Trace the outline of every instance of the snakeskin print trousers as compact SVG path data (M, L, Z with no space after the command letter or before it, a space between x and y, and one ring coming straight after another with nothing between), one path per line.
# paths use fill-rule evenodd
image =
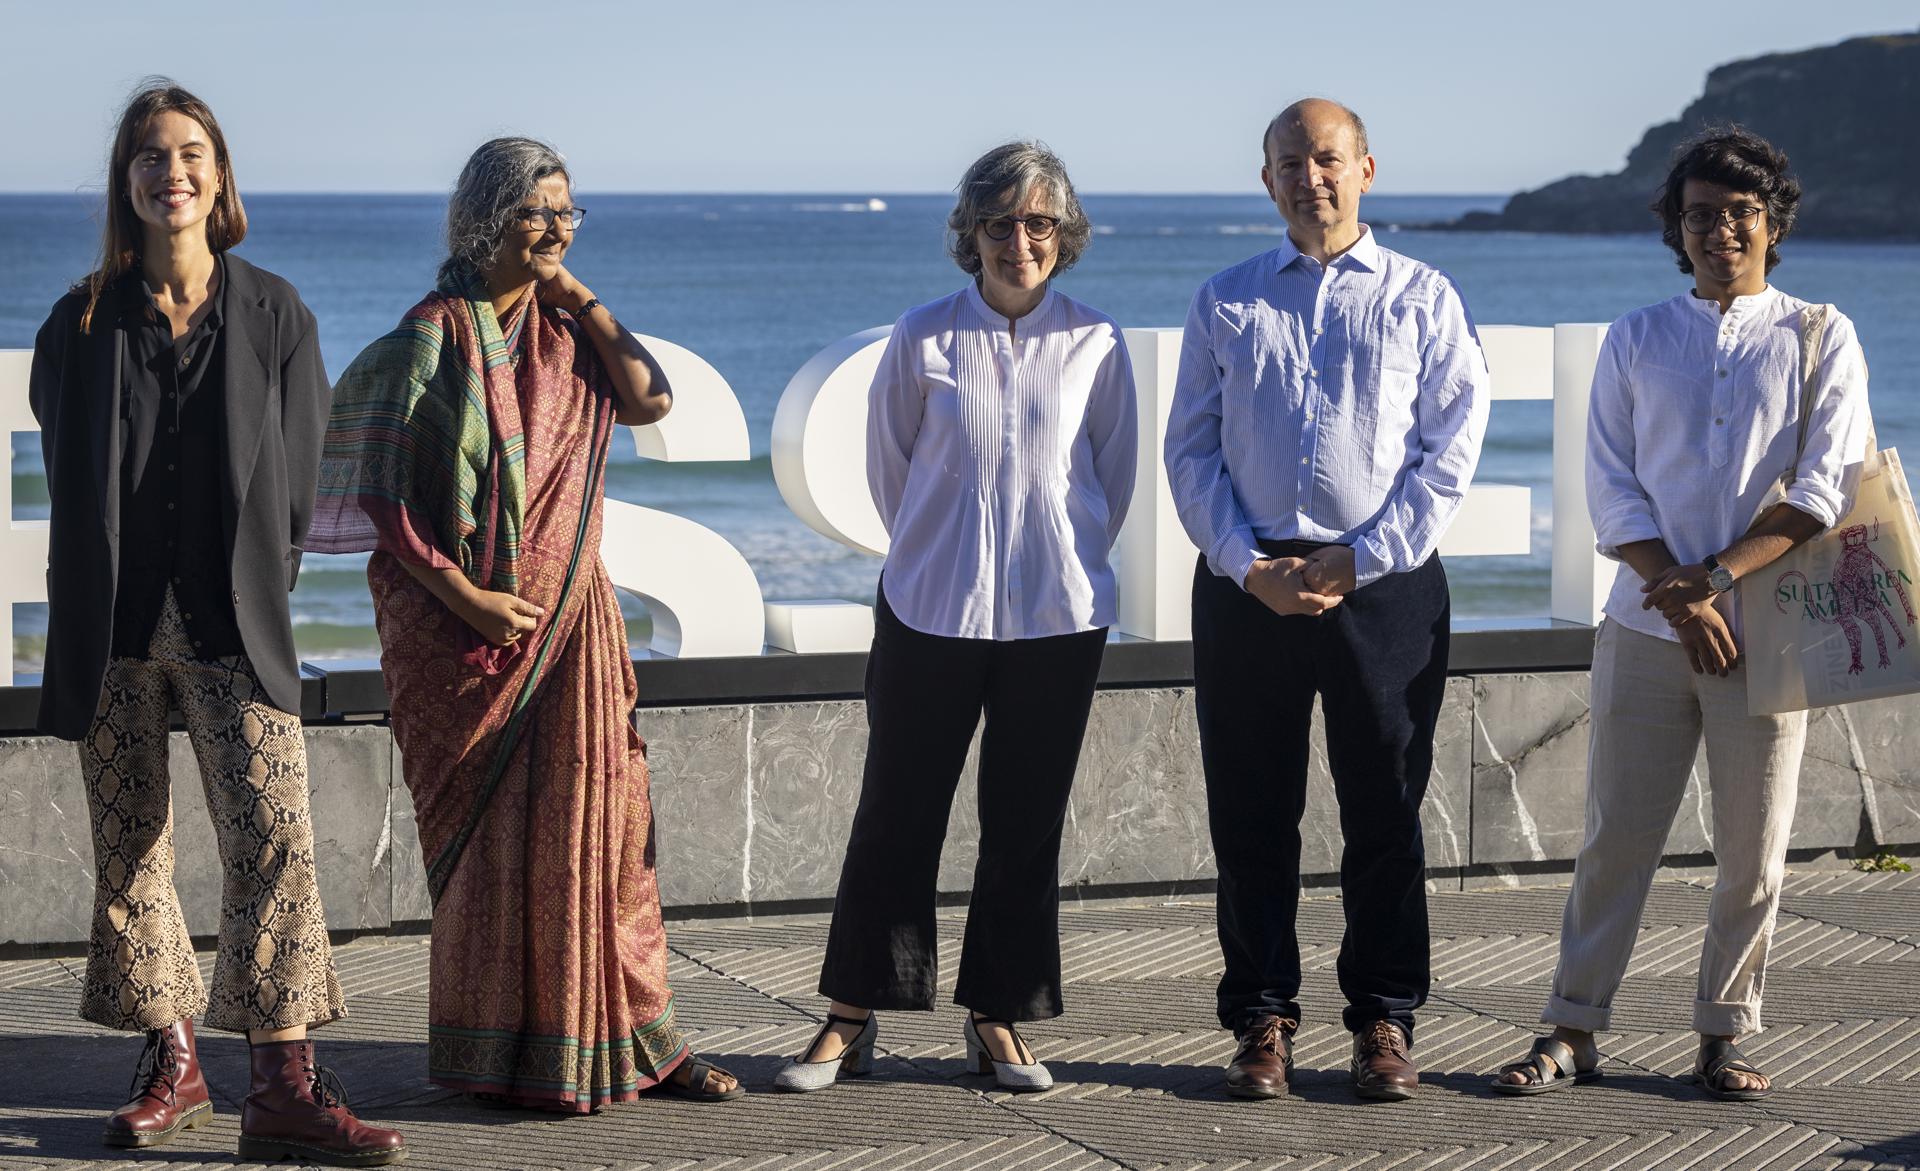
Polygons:
M276 1029L327 1022L345 1015L315 876L303 733L300 719L272 706L245 656L196 660L178 607L169 591L146 659L110 659L96 716L79 751L90 808L96 869L95 901L80 1016L101 1026L132 1031L161 1028L188 1016L223 1030ZM221 916L211 995L203 985L173 881L174 855L168 757L170 700L184 716L215 829L223 872Z

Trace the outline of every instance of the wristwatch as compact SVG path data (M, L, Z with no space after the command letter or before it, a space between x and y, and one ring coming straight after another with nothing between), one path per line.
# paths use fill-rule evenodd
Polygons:
M1731 570L1720 564L1717 556L1710 554L1702 559L1702 564L1708 571L1707 581L1709 589L1716 594L1725 593L1733 588L1735 580Z

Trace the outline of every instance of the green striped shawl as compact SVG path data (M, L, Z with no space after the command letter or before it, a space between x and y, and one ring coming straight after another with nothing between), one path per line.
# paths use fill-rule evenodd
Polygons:
M444 284L408 312L397 327L362 350L335 386L309 548L323 553L385 549L408 560L433 562L421 547L427 540L479 587L517 593L519 549L526 492L524 434L501 434L496 419L519 419L517 410L501 411L496 404L514 402L515 386L509 344L481 280L470 276L455 287ZM513 318L524 318L530 296L515 309Z

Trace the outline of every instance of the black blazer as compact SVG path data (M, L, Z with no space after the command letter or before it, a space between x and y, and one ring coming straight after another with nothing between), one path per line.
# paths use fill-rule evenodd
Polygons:
M289 283L229 253L226 257L226 318L219 343L224 346L222 522L230 568L236 621L248 656L273 706L298 714L300 686L287 594L294 587L312 508L331 395L319 350L316 321ZM89 334L79 332L86 293L71 292L56 303L36 339L30 379L30 403L41 428L51 515L48 579L49 621L39 729L70 741L84 736L97 709L111 641L120 544L120 472L125 438L121 415L127 323L112 291L100 299Z

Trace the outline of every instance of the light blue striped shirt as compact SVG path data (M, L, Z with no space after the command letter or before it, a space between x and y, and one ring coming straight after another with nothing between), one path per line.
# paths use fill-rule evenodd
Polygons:
M1291 242L1217 274L1198 290L1188 316L1164 450L1172 495L1186 531L1217 573L1241 585L1260 552L1257 539L1349 543L1355 550L1356 585L1417 567L1431 556L1456 513L1475 469L1487 421L1490 391L1485 358L1463 300L1445 272L1382 247L1364 225L1362 240L1324 267Z

